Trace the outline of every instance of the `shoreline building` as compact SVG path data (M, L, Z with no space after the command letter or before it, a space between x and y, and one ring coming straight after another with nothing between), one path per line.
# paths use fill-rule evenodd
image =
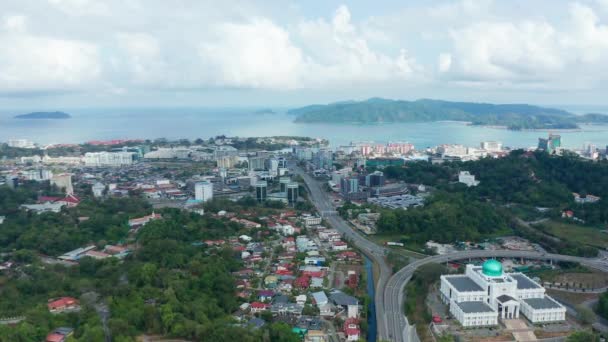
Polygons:
M440 289L442 302L449 305L449 312L465 327L489 326L498 324L498 319L518 319L521 313L533 323L557 322L565 320L566 308L546 294L546 290L540 285L522 273L503 273L502 264L496 260L488 260L481 266L468 264L464 275L442 275Z
M539 138L538 146L538 150L539 149L543 150L550 154L557 152L561 149L561 136L559 135L549 134L548 138Z

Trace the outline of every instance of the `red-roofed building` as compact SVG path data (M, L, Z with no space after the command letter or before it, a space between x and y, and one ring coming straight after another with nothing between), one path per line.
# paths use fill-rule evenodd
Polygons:
M48 308L51 313L59 313L67 311L72 311L80 309L79 302L77 299L70 297L63 297L56 299L51 299L47 304Z
M47 336L45 341L48 342L63 342L67 340L67 336L60 334L56 333L52 333L48 335Z
M56 201L54 202L59 203L64 203L66 206L71 207L75 207L80 204L80 199L74 195L72 194L68 194L66 197Z
M359 278L355 271L349 271L348 273L348 277L345 282L347 286L353 289L355 289L358 287L359 279Z
M360 336L360 328L358 322L358 320L354 318L348 318L344 323L343 330L346 336L348 342L349 341L358 341Z
M305 275L298 278L294 281L294 285L296 288L303 289L308 289L308 288L310 285L310 277L309 277Z
M347 249L348 247L347 243L342 241L335 241L332 246L332 250L335 251L343 251Z
M310 277L322 278L325 277L325 271L304 271L301 273L305 276Z
M264 311L269 309L270 308L270 304L259 302L253 302L250 307L252 313L256 313Z
M131 228L138 228L144 225L153 220L161 219L163 217L159 214L157 214L153 212L151 215L148 215L143 217L131 219L127 222Z

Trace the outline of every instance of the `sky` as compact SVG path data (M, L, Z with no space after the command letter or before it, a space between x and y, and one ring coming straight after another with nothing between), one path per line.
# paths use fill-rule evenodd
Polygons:
M411 100L425 98L481 102L571 105L608 105L608 0L462 0L458 1L424 0L397 1L271 0L258 1L224 0L1 0L0 9L0 108L25 108L48 110L67 108L183 106L225 107L288 107L374 97Z

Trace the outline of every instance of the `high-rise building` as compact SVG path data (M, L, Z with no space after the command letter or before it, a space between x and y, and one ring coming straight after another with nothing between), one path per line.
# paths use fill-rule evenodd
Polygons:
M265 169L268 170L271 175L276 176L278 173L279 164L279 160L275 158L272 158L265 160Z
M213 198L213 184L210 182L206 181L204 182L197 182L195 185L195 200L203 202L207 202Z
M134 158L136 154L132 152L89 152L84 154L84 162L86 166L96 167L105 166L115 167L133 164Z
M223 155L225 156L221 156L216 159L217 165L220 168L224 168L228 169L232 168L236 165L238 164L239 160L237 155Z
M279 180L280 186L280 192L284 193L287 192L287 184L291 183L291 179L287 177L283 177Z
M252 156L248 158L249 171L260 170L264 170L265 168L265 162L266 158L262 156Z
M60 174L54 175L51 178L51 185L57 186L59 188L64 190L67 196L68 195L73 195L74 193L72 182L72 174L68 173L64 173Z
M35 181L41 181L50 180L52 176L52 171L45 169L32 169L34 170L30 170L22 171L22 175L25 179Z
M299 193L299 184L295 182L290 182L292 183L287 184L287 194L288 202L290 203L294 203L297 201Z
M346 178L342 178L341 181L341 190L342 194L346 194L355 193L359 192L359 179L356 177L350 177Z
M376 171L372 173L365 176L365 185L369 187L376 187L383 186L385 183L385 177L382 171Z
M255 184L256 198L257 200L261 202L265 201L267 197L267 191L268 185L266 181L259 181Z
M550 154L552 154L561 148L561 136L559 135L549 134L548 138L539 138L538 149L541 149L545 151Z
M496 141L485 141L480 144L481 149L491 152L498 152L502 151L502 142Z

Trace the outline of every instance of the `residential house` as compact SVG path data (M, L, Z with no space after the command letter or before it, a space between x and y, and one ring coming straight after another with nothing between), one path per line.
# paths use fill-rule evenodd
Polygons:
M73 335L73 329L71 328L65 327L61 327L56 329L50 333L46 336L45 342L63 342L67 341L68 338Z
M76 311L80 309L79 301L77 299L70 297L63 297L56 299L52 299L48 301L47 306L51 313L60 313L72 311Z
M139 218L129 219L128 224L132 229L136 229L145 225L151 221L159 219L161 219L163 215L157 214L153 212L151 215L144 216Z
M270 308L270 304L259 302L253 302L252 304L251 302L250 308L252 313L257 313L268 310Z
M358 321L356 318L348 318L344 323L343 330L346 336L346 340L349 341L358 341L360 336L360 329Z

